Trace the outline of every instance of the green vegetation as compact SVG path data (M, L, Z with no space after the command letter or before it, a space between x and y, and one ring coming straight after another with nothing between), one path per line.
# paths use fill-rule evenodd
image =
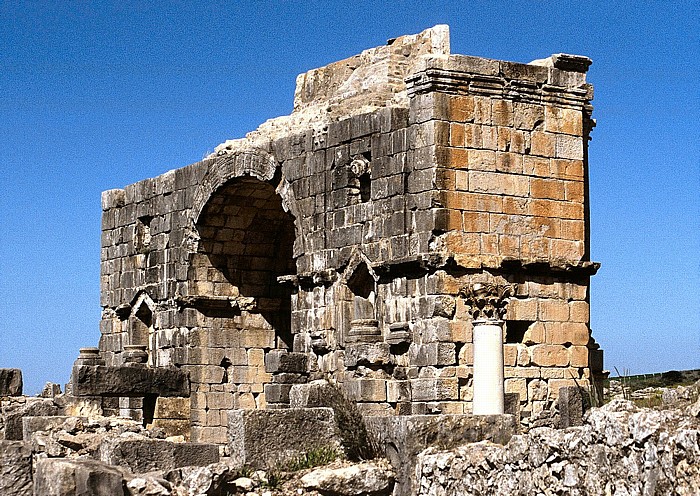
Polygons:
M341 438L341 443L346 457L352 461L367 460L378 458L381 452L378 441L367 429L361 413L354 402L348 399L338 385L329 382L330 393L326 399L326 406L332 408Z
M329 464L342 456L335 447L325 446L310 450L283 465L282 470L286 472L292 472Z

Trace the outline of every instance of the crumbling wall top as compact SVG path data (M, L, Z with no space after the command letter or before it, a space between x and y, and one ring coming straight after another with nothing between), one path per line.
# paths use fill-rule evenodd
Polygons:
M341 107L344 114L351 114L357 105L358 96L368 103L380 104L393 98L395 94L404 92L406 88L404 78L409 74L416 59L422 55L450 55L449 27L445 25L437 25L418 34L402 36L388 41L386 45L365 50L361 54L311 70L298 76L294 102L294 111L297 112L311 105L331 105L331 112L335 113L333 107Z

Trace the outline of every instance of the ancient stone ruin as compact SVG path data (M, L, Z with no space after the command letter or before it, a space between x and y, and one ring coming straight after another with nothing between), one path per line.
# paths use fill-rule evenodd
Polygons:
M432 435L441 425L452 425L449 444L487 439L504 445L517 430L560 414L559 426L581 423L582 404L598 397L604 375L601 351L589 328L589 281L600 265L590 261L587 146L592 126L592 86L585 81L590 59L561 53L526 64L450 54L448 27L438 25L419 34L389 40L387 44L298 76L292 114L267 121L244 138L225 142L203 161L102 194L100 346L81 349L66 391L65 415L123 416L163 436L141 440L157 452L180 453L158 445L168 435L199 444L209 463L218 460L210 446L246 465L268 467L294 445L336 443L330 390L337 391L358 410L398 473L397 495L418 490L398 466L444 435ZM101 461L110 463L131 448L113 444L101 449ZM25 421L25 438L38 429ZM188 450L168 458L188 460ZM259 450L264 444L277 446L272 453Z
M226 442L227 410L285 408L291 386L323 377L336 381L367 415L457 414L472 413L475 322L486 317L503 328L504 384L512 409L527 417L550 407L562 386L591 387L602 370L602 355L589 330L589 279L598 266L589 260L587 188L587 144L590 134L593 89L584 79L590 59L561 53L526 65L450 54L448 27L439 26L298 76L292 115L270 120L244 138L223 143L206 160L103 194L101 284L103 313L98 356L106 368L74 376L75 395L104 395L102 409L143 418L199 441ZM131 378L113 389L99 380L135 360L136 352L146 373L162 369L189 376L191 390L180 389L179 417L158 418L159 402L172 403L177 391L133 388Z

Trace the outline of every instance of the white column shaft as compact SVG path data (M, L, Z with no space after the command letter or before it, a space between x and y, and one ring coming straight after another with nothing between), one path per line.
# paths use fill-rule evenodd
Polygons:
M478 415L504 414L504 369L503 346L503 321L475 321L473 331L474 374L473 385L473 414Z

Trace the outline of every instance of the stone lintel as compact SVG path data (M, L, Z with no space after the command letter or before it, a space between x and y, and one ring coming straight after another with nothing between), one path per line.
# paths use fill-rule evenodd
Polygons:
M133 364L128 366L101 366L81 365L73 367L72 375L73 395L79 397L89 396L136 397L152 394L160 396L189 396L190 392L189 375L178 368L162 367L154 368L138 364Z

